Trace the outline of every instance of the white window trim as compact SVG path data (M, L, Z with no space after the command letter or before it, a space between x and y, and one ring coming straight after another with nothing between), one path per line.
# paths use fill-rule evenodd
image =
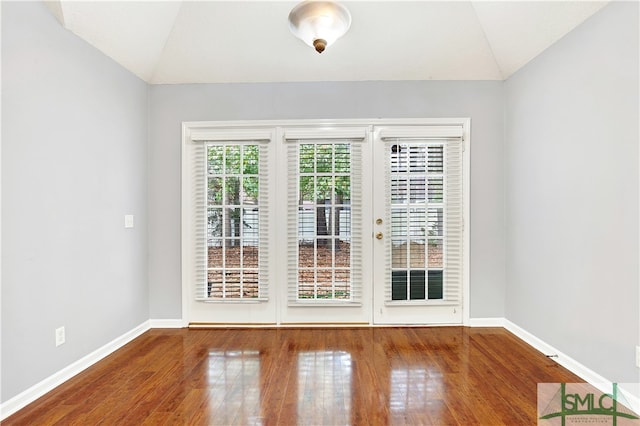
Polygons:
M195 183L192 178L194 163L192 157L195 152L196 145L203 144L199 147L205 151L210 142L219 142L228 141L242 144L253 142L260 144L272 143L275 137L275 130L263 129L233 129L217 128L189 129L183 125L182 166L182 254L183 311L188 308L185 304L185 298L193 298L194 294L190 293L188 283L197 280L202 271L193 270L193 262L200 257L197 249L193 243L196 233L194 226L201 221L185 220L185 218L194 218L205 213L193 208L190 198ZM202 299L201 301L208 303L258 303L268 299L268 292L257 299ZM261 193L260 199L264 199L266 195ZM265 232L261 231L262 239ZM265 290L261 286L261 293ZM183 312L183 322L185 317Z

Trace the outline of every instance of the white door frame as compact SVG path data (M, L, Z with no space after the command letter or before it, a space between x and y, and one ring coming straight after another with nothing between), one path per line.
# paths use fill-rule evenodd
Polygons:
M185 191L187 190L188 172L185 167L185 147L194 135L201 137L209 131L227 130L240 133L244 130L275 129L281 137L275 137L276 152L280 153L283 143L281 136L283 129L330 128L368 126L372 135L374 126L394 126L398 127L415 126L433 126L462 125L464 129L463 146L463 218L464 222L463 237L462 325L469 325L469 262L470 176L470 118L439 118L437 119L371 119L309 120L283 120L182 122L182 218L189 218L191 213L185 203ZM186 224L182 219L182 326L188 326L190 317L190 300L192 294L189 284L188 259L190 242L187 237ZM277 262L277 256L270 254L275 276L273 281L281 285L270 290L271 297L275 297L276 311L275 325L280 326L288 326L283 320L281 303L287 304L285 285L286 277L285 262ZM369 303L368 322L360 324L373 326L373 269L370 264L364 271L364 285L370 287L370 291L362 301L363 305ZM286 220L275 220L275 234L282 236L286 230ZM370 229L364 231L371 235L371 243L363 247L373 259L373 224ZM370 167L373 163L373 149L370 149L369 163L364 165L370 176L377 172ZM275 197L282 187L282 173L277 173ZM304 325L326 325L332 323L328 315L323 315L328 320ZM372 185L364 189L371 198ZM375 219L371 210L371 225ZM332 309L327 307L326 313Z

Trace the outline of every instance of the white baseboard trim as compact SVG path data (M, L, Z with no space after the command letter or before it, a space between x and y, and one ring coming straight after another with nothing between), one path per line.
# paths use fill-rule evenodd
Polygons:
M183 320L167 319L152 319L145 322L70 365L0 405L0 421L11 415L84 370L152 328L181 328L185 327ZM577 361L505 318L471 318L468 324L472 327L503 327L525 342L544 354L549 355L556 355L552 359L603 392L610 392L612 388L612 382L606 379ZM636 413L640 413L640 397L637 390L628 389L622 384L620 389L630 406Z
M504 319L504 328L545 355L553 355L551 359L578 376L601 391L607 393L612 392L612 382L554 347L535 336L509 320ZM631 409L640 414L640 396L637 389L630 389L621 383L619 389L629 404Z
M150 329L150 320L145 322L66 367L5 402L0 405L0 420L3 420L42 396L115 351Z
M497 317L490 317L488 318L471 318L469 322L470 327L505 327L505 318Z
M155 328L184 328L188 326L188 324L185 324L184 320L180 319L150 319L150 328L154 329Z

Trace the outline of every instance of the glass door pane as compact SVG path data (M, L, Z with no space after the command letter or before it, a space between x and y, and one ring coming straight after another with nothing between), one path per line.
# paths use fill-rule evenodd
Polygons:
M451 142L445 139L400 138L392 140L375 140L373 167L377 172L373 175L374 237L373 253L374 301L374 323L385 324L412 324L461 323L461 300L452 300L448 295L449 284L456 274L450 276L450 282L446 279L449 272L447 265L447 215L457 203L448 204L447 161ZM453 190L456 195L461 192L454 184Z
M443 164L444 142L429 143L425 142L404 142L390 145L387 149L390 167L391 247L391 301L437 300L443 298L442 228L444 193L444 169Z
M370 191L371 185L369 165L364 160L371 152L366 140L340 137L322 137L320 132L316 137L305 139L291 139L286 141L286 173L280 181L286 182L286 215L283 219L286 231L286 303L282 304L281 323L343 323L356 324L370 323L371 291L370 271L366 268L370 261Z
M297 300L351 300L351 146L345 143L304 143L299 146L299 179L298 190L299 194L298 217L298 281Z

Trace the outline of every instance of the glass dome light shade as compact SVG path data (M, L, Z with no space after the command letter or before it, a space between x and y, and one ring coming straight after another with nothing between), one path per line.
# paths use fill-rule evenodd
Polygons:
M321 1L307 0L295 6L291 11L289 15L289 22L292 33L310 46L314 47L320 54L324 49L324 47L330 45L347 32L351 24L351 15L346 7L331 1Z

